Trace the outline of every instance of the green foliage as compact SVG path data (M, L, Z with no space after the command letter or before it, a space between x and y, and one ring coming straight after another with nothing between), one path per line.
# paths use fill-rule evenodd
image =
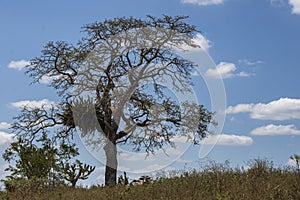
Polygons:
M40 137L33 140L29 140L19 136L16 142L11 143L9 147L5 151L3 158L10 163L14 162L15 166L10 165L5 171L11 171L11 175L6 178L8 179L3 181L8 191L14 190L20 186L28 184L39 183L43 182L46 185L51 185L53 186L61 184L69 180L74 188L79 179L87 179L90 174L94 171L95 167L90 166L82 163L78 160L73 164L69 164L73 158L78 155L78 149L72 144L67 144L64 139L60 140L56 138L49 139L46 134L42 134ZM61 142L58 145L57 142ZM22 183L26 181L26 184Z
M33 177L40 178L47 178L47 177L55 162L55 156L57 153L57 149L51 148L48 140L44 141L40 148L34 144L27 141L19 137L17 142L13 142L8 149L6 149L4 155L3 153L3 158L7 161L11 162L14 159L16 163L16 167L10 166L7 170L12 171L12 176L23 177L30 179Z

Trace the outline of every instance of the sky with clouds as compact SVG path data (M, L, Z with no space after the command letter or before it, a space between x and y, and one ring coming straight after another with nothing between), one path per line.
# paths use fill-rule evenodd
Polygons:
M37 84L30 85L31 80L24 72L24 68L34 57L39 56L43 46L48 42L61 40L74 43L81 37L80 27L91 22L117 17L130 16L144 18L148 14L156 16L169 15L189 15L187 22L196 26L202 33L195 36L194 41L208 54L215 64L201 74L203 78L201 84L220 81L224 84L226 99L226 107L223 111L217 110L226 116L221 136L210 136L201 143L214 146L203 159L211 159L222 162L227 160L237 165L243 165L245 161L258 157L271 159L278 165L290 164L289 157L294 154L300 154L300 95L299 91L300 79L300 25L300 0L171 0L165 1L157 0L149 1L133 0L129 1L113 0L102 2L94 0L78 1L57 0L46 2L31 0L29 1L0 1L0 20L1 28L0 49L0 151L1 155L12 139L9 129L12 118L18 114L20 108L25 105L38 106L54 104L58 99L54 90L46 86L52 79L46 76ZM164 167L168 169L182 168L186 163L194 167L199 159L199 146L191 146L183 153L175 150L171 151L178 161ZM81 150L81 160L98 166L92 183L102 182L104 166L83 147L81 140L77 137L76 139ZM142 166L147 172L161 167L159 160L163 157L158 159L148 159L148 167ZM199 97L201 103L210 109L211 105L207 88L203 87L203 98ZM126 155L127 162L133 162L137 158ZM6 163L0 159L0 170L4 170ZM127 169L125 160L121 169Z

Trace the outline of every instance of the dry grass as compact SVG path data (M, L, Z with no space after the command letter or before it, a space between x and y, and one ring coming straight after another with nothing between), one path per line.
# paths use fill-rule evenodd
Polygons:
M94 187L90 189L78 188L60 187L54 188L30 189L28 185L14 192L9 193L5 192L0 193L0 199L34 199L73 200L82 199L86 200L93 199L146 199L199 199L203 200L207 199L211 200L216 199L238 199L236 200L247 199L251 200L260 199L272 199L276 200L285 199L300 199L300 173L295 170L287 169L279 169L273 168L272 163L266 160L257 160L250 161L251 168L247 170L241 169L233 169L224 164L218 164L213 162L208 166L203 167L200 171L193 170L185 174L185 176L160 179L151 184L139 186Z

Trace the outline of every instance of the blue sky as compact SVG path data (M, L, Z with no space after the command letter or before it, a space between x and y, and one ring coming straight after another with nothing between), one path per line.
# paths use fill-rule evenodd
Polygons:
M300 0L170 0L166 1L158 0L123 0L98 1L94 0L78 1L56 0L45 2L35 0L23 1L14 1L2 0L0 4L0 23L1 27L0 48L0 147L1 155L11 139L8 128L13 116L19 113L17 108L22 102L37 103L41 100L48 102L57 100L56 93L44 84L30 85L31 80L25 75L23 67L31 59L40 55L43 46L49 41L64 40L70 42L76 42L81 36L80 27L91 22L125 16L130 16L144 18L148 14L156 16L169 15L189 15L187 22L196 26L203 33L200 42L217 65L205 72L205 77L210 80L223 81L226 93L226 118L222 134L217 144L206 158L222 162L227 159L235 165L244 165L247 160L259 157L272 159L276 165L285 165L289 162L289 156L295 153L300 155L300 95L299 91L300 79ZM167 169L182 168L186 162L190 167L197 166L199 147L192 147L174 164ZM82 147L81 149L83 161L99 166L94 176L94 182L102 182L103 168L99 162L95 159ZM0 159L0 171L5 167L4 161ZM204 104L209 107L210 103L204 100ZM82 146L78 138L78 146ZM159 161L153 164L159 165Z

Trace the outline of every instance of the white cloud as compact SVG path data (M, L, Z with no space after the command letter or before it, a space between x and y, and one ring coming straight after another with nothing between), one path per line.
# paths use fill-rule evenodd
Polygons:
M44 77L43 75L39 81L39 83L44 84L48 84L55 79L60 79L64 76L60 75L52 76L51 77L47 75L44 75Z
M292 13L295 14L300 14L300 0L289 0L289 3L292 7Z
M234 135L221 134L219 135L211 135L201 141L201 144L205 144L212 145L216 144L216 145L235 146L249 146L253 144L253 141L251 137L246 136Z
M20 60L18 61L12 61L8 64L8 68L16 69L20 71L21 70L25 67L30 64L30 62L25 60Z
M53 79L54 78L45 75L45 76L42 77L39 81L39 83L44 84L49 84Z
M152 154L142 153L137 153L123 152L122 151L118 152L119 154L119 159L126 161L139 161L150 162L155 160L155 159Z
M235 73L236 69L237 69L234 63L222 62L221 62L213 69L209 69L205 72L205 76L216 79L223 79L230 78L238 76L242 77L246 77L250 75L245 72Z
M196 4L202 6L212 5L216 5L223 4L224 0L181 0L182 3L187 3Z
M282 98L278 99L280 100L270 101L272 102L266 104L262 103L254 104L239 104L235 106L230 106L226 109L226 113L228 114L243 113L250 113L250 117L254 119L267 120L283 120L296 119L300 119L300 99Z
M270 2L272 6L280 8L285 7L286 4L288 3L292 8L292 9L291 13L294 14L300 14L300 0L287 0L289 1L283 0L270 0Z
M0 122L0 130L3 129L8 129L12 126L8 123L4 122Z
M197 34L195 38L193 38L193 42L197 45L200 46L201 49L205 51L207 51L211 46L211 41L210 41L201 34Z
M294 126L296 125L278 125L270 124L265 126L259 127L251 131L251 134L254 135L269 136L286 135L300 135L300 130L299 130Z
M221 78L226 79L224 78L229 78L233 77L233 73L236 69L236 68L235 64L232 63L222 62L218 64L215 69L208 69L205 74L208 77L217 78Z
M226 109L226 113L229 114L234 114L238 113L251 112L253 108L254 106L255 108L255 104L239 104L235 106L230 106Z
M24 107L35 108L40 108L45 107L43 108L48 109L55 105L55 102L51 101L47 99L43 99L41 100L37 100L39 101L33 100L34 101L27 100L11 103L12 106L16 108L21 109Z
M12 142L13 140L14 135L12 134L11 134L4 132L0 131L0 145L2 145Z
M237 74L235 74L235 76L244 77L248 77L251 75L243 71Z
M264 64L264 62L259 60L255 61L251 61L247 59L241 59L237 61L240 63L248 66L256 65L263 64Z
M135 173L143 174L152 172L164 169L165 167L165 165L155 164L151 164L141 169L135 171Z
M183 45L178 48L180 49L175 49L180 51L182 50L190 52L197 51L208 51L208 50L211 46L211 41L204 37L202 34L198 33L192 40L193 45L196 45L196 47L192 47L187 45Z

